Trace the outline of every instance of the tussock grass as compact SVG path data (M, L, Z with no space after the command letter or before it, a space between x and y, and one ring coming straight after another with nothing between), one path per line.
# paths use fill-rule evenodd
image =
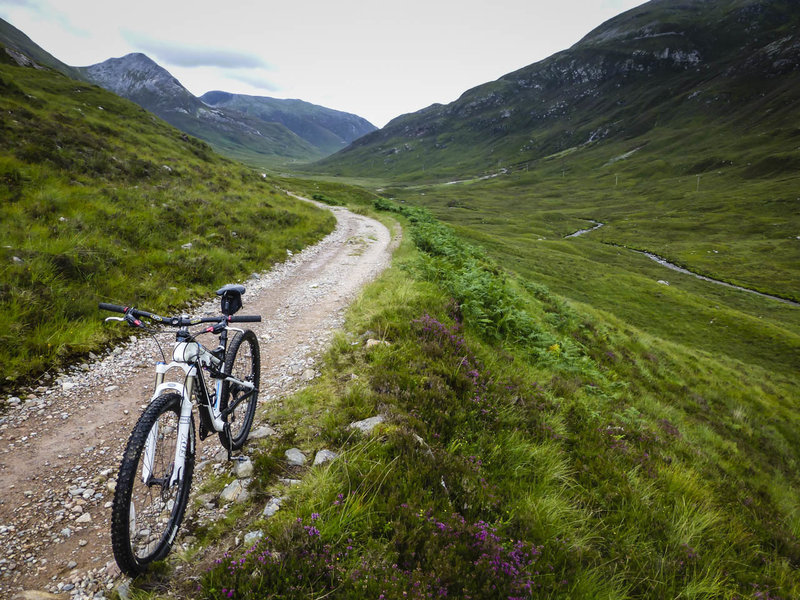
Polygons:
M201 595L210 598L225 593L237 598L326 596L333 598L524 597L577 598L794 598L800 591L795 569L800 557L796 526L797 407L790 401L791 387L759 368L655 338L603 312L562 300L543 286L514 279L418 209L377 202L404 218L408 233L391 269L369 287L350 311L346 332L335 340L321 378L297 399L266 409L266 417L291 429L291 444L313 451L326 446L341 454L332 464L309 469L285 513L257 524L266 538L252 549L233 550L202 578ZM348 422L379 414L388 418L370 437L347 430ZM362 333L391 343L367 351ZM275 449L289 442L274 440Z
M174 310L208 296L216 286L244 278L285 258L287 249L296 251L332 229L333 217L285 196L270 180L214 154L206 144L177 131L135 105L96 87L74 81L49 71L0 64L0 78L13 92L0 97L0 129L3 139L0 160L0 361L4 368L0 389L15 387L103 345L122 332L104 330L97 301L136 305L156 311Z

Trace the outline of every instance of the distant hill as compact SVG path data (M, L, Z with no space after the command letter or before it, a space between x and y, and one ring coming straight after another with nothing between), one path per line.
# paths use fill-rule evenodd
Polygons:
M279 159L307 160L325 155L322 151L302 139L280 123L263 121L238 112L210 107L192 94L166 70L143 54L133 53L120 58L113 58L95 65L80 68L81 73L90 81L135 102L181 130L207 141L221 152L252 164Z
M348 148L319 162L318 169L337 174L431 178L495 172L508 167L515 168L562 152L630 139L632 149L649 143L652 132L695 126L722 128L736 135L750 135L752 126L783 128L797 122L800 91L800 14L796 2L785 0L653 0L602 24L569 49L464 93L458 100L446 105L433 105L421 111L396 118L382 129L357 140Z
M227 109L231 109L263 121L281 123L297 135L327 154L340 150L353 141L377 129L366 120L356 115L327 108L296 99L284 99L236 94L220 91L211 91L200 97L202 101L211 106Z
M207 93L202 99L196 97L165 69L143 54L134 53L86 67L70 67L48 53L17 28L0 19L0 42L17 64L48 67L76 80L93 83L133 101L178 128L207 142L223 154L256 167L315 160L337 151L364 134L374 131L375 127L364 119L355 115L318 106L299 100L281 100L270 98L238 95L217 91Z

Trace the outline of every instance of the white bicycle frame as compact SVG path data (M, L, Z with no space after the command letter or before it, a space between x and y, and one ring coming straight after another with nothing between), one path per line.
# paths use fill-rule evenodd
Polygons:
M182 399L174 461L169 486L175 485L184 471L186 455L186 445L190 438L190 430L192 407L192 397L198 376L197 365L219 367L223 362L195 340L190 342L177 342L173 349L173 360L169 364L159 361L156 365L156 375L155 388L151 402L165 392L175 392L180 394ZM253 383L229 376L223 379L216 379L216 391L213 401L209 403L211 421L216 432L224 432L224 425L219 404L224 380L250 390L255 388ZM155 451L158 435L158 422L156 422L148 435L144 450L144 458L142 462L142 481L146 484L152 474ZM174 368L181 369L184 373L185 384L164 380L166 372ZM235 328L226 328L230 331L243 331Z

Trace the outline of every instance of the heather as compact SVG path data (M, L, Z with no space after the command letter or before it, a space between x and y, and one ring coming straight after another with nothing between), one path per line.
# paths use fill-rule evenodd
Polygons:
M193 592L205 598L442 598L793 598L800 594L797 489L797 418L790 387L759 368L659 340L592 308L567 302L540 285L514 278L425 212L381 200L376 205L403 220L407 236L393 266L351 309L346 329L328 353L322 378L287 402L265 408L263 418L280 426L281 435L253 448L266 457L248 521L228 520L235 532L259 530L264 536L251 546L234 545L208 565ZM291 446L335 449L340 457L326 465L305 469L301 484L286 491L275 482L276 458ZM353 431L347 423L379 414L386 420L368 435ZM259 514L265 500L277 494L289 495L281 510L270 519ZM389 343L366 348L367 337L377 337Z

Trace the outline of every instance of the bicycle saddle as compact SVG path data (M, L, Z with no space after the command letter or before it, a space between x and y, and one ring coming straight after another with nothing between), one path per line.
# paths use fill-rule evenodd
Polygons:
M224 314L229 316L235 314L238 310L242 308L242 303L241 296L245 291L246 288L242 285L236 284L228 284L217 290L216 294L221 297L221 312Z

